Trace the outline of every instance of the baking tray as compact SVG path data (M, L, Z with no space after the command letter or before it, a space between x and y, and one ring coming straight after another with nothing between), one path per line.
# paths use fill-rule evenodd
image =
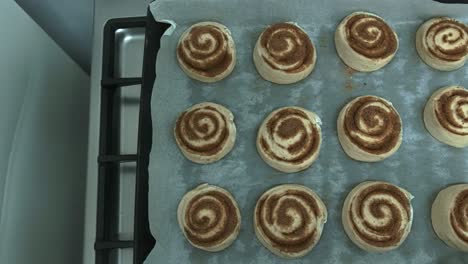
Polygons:
M223 1L208 0L213 5L211 10L199 5L178 5L177 1L158 1L165 4L159 19L168 20L174 19L178 25L171 37L163 38L164 53L159 53L158 70L169 81L169 85L161 83L161 79L156 79L153 106L154 145L150 167L150 183L152 194L149 211L151 229L159 242L150 254L148 263L184 263L188 262L203 263L235 262L252 263L281 263L285 261L274 256L259 243L253 231L252 214L256 200L264 191L277 184L286 183L304 184L317 191L326 204L330 214L322 238L316 247L305 257L287 263L305 263L319 259L323 262L333 263L350 261L359 263L372 262L392 263L399 262L426 263L441 261L464 264L464 255L448 248L434 234L430 225L430 205L438 191L447 185L467 180L468 172L466 150L457 150L440 144L425 131L422 119L422 109L430 94L438 88L455 82L466 86L466 67L454 73L444 73L433 71L419 59L414 47L414 36L418 26L427 19L437 14L450 15L450 10L444 10L444 6L427 1L432 7L413 17L410 8L387 19L399 34L401 46L394 60L382 70L370 74L348 72L336 54L333 41L333 33L340 20L353 11L366 10L388 17L388 7L395 9L390 2L381 2L379 8L358 6L365 1L354 1L345 5L345 1L335 1L345 6L335 11L332 2L324 3L323 22L313 25L307 18L294 16L302 11L299 7L307 5L306 1L295 1L301 5L283 13L278 5L262 10L255 8L236 9L232 4L225 8ZM414 194L415 219L412 231L403 245L397 250L383 254L371 254L358 249L347 237L341 226L341 210L344 199L353 186L368 179L385 180L404 187ZM404 143L396 154L385 161L373 164L353 161L343 153L336 136L336 119L339 111L350 99L363 94L379 95L392 101L402 116ZM286 105L301 105L318 113L323 122L323 146L316 162L308 170L293 174L280 173L268 167L259 157L255 149L255 137L259 125L271 110ZM203 182L219 185L231 191L241 208L242 222L240 235L230 248L214 254L195 249L184 239L176 222L176 207L183 194ZM288 21L292 16L310 34L317 48L318 58L316 69L305 81L293 85L279 87L261 79L256 72L251 59L253 45L264 27L275 21ZM173 138L172 129L177 115L191 105L203 101L213 101L225 105L234 113L238 134L236 145L231 153L219 162L203 166L188 162L179 152ZM206 84L190 80L178 67L174 54L178 38L185 28L192 23L208 18L218 20L229 27L237 41L238 63L232 75L218 83ZM401 78L405 65L414 65L411 75L424 74L417 78ZM450 165L443 165L438 157L441 152L451 159ZM426 151L433 151L433 155L415 155L423 146ZM219 15L224 8L234 14L229 18ZM247 29L240 29L236 23L247 23ZM407 2L421 7L423 1ZM255 15L260 17L260 22L251 19ZM163 16L171 10L178 10L170 15ZM308 16L317 16L317 9ZM248 3L235 0L228 3ZM331 85L328 80L339 79ZM277 1L264 1L274 5ZM242 15L242 21L234 18ZM434 174L440 176L434 181Z

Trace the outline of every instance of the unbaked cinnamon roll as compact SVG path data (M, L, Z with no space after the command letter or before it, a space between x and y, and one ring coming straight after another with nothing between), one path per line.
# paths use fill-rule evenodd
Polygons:
M418 30L416 36L416 49L423 61L430 66L438 70L445 71L450 71L458 69L464 65L468 54L468 29L466 25L454 19L446 17L437 17L429 20L422 24Z
M201 22L193 25L184 32L180 38L177 49L177 58L180 66L185 73L192 78L204 82L215 82L225 78L232 72L236 63L236 52L235 45L228 28L221 24L214 22Z
M344 203L342 214L342 220L344 229L348 236L356 245L364 250L371 252L385 252L397 248L403 243L410 231L413 217L413 210L410 202L413 197L410 193L403 189L389 183L375 181L368 181L360 184L353 189L348 195Z
M427 129L433 137L442 142L449 145L460 148L467 147L468 145L468 90L460 86L448 86L437 90L430 98L426 104L424 111L424 121Z
M380 17L372 13L360 12L355 12L344 18L337 28L335 34L335 44L338 55L346 65L358 71L365 72L375 71L383 67L392 60L398 48L399 44L397 35L393 29Z
M277 170L288 173L295 172L308 168L317 158L319 154L321 143L321 120L316 114L299 107L285 107L273 111L264 121L259 129L256 143L259 154L266 163Z
M380 161L390 156L397 151L401 144L402 140L402 122L398 113L389 101L376 96L362 96L356 98L347 104L340 112L337 123L338 136L340 143L347 155L354 159L359 161L372 162Z
M204 250L213 252L223 250L232 244L237 237L240 229L241 217L237 203L230 193L224 189L216 186L206 184L202 184L193 190L185 194L178 206L177 215L179 225L184 235L193 246Z
M439 192L432 206L431 217L434 230L440 239L453 248L468 252L468 184L457 184L446 188Z
M196 104L185 111L178 117L174 131L174 135L178 146L186 158L196 163L204 164L214 162L222 158L230 152L234 145L236 137L236 128L234 122L234 116L228 109L218 104L207 102Z
M286 184L277 186L265 192L259 199L255 207L254 220L254 226L255 232L260 242L273 253L279 256L287 258L295 258L303 256L309 252L318 242L322 234L323 227L327 220L327 210L324 204L318 195L307 187L294 184Z
M316 59L316 51L312 42L304 30L300 28L297 24L291 22L272 24L262 32L254 48L253 59L258 72L266 80L274 83L283 84L288 84L297 82L307 77L312 71L315 65Z

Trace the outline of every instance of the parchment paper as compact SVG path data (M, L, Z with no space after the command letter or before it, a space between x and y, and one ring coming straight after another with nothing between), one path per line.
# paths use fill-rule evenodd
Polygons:
M382 263L467 263L468 255L447 247L433 232L430 219L430 207L438 191L450 184L468 181L468 149L457 149L438 142L426 130L423 123L423 108L431 93L442 86L458 84L468 88L468 65L454 72L437 72L423 63L416 52L414 42L416 30L421 23L433 16L447 15L468 22L468 5L446 5L426 0L372 1L358 1L338 0L334 1L210 0L193 1L175 0L160 0L151 4L151 9L157 21L170 21L176 26L163 37L156 64L157 76L152 97L153 145L150 160L149 222L157 243L145 263ZM270 187L284 183L304 184L317 192L326 204L329 215L320 243L302 259L286 260L276 257L261 245L254 234L252 213L258 197ZM342 203L350 190L359 183L368 179L388 181L407 189L413 194L414 220L411 233L399 249L383 254L371 254L360 249L349 240L342 227L341 220ZM379 163L364 163L351 160L342 150L337 137L336 122L339 111L352 98L366 94L377 95L392 101L403 119L403 144L393 156ZM317 161L308 169L300 173L288 174L277 172L266 164L257 154L255 143L258 127L267 114L276 108L290 105L300 106L318 113L322 120L323 144ZM208 253L194 248L184 238L177 223L176 210L181 197L188 191L205 182L223 187L229 190L237 200L242 214L241 232L237 240L226 250L216 253ZM312 39L317 49L318 61L312 74L306 80L290 85L276 85L262 79L257 73L252 60L253 47L259 35L267 25L281 21L294 21L303 27ZM208 165L197 165L185 159L177 147L173 135L173 128L178 114L190 106L203 101L212 101L228 107L234 114L238 131L236 144L231 153L218 162ZM373 12L382 16L397 32L400 42L400 47L393 61L382 69L371 73L350 73L336 54L334 42L335 28L342 18L352 12L361 10ZM178 66L175 55L177 42L182 32L193 23L206 20L220 21L231 29L237 47L238 57L236 68L228 78L217 83L207 84L189 79Z

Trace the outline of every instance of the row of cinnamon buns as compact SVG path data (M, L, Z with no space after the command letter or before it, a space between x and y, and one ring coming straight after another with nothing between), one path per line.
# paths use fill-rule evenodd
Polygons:
M337 134L344 152L353 159L366 162L376 162L387 158L396 152L402 143L403 124L399 114L392 103L380 97L367 95L355 98L345 105L339 113L337 121ZM291 106L277 109L268 115L259 128L256 141L256 146L259 154L266 163L277 170L288 173L300 171L309 167L318 157L322 141L321 119L314 113L301 107ZM195 163L206 164L220 160L230 152L235 144L236 138L236 127L233 113L225 107L211 102L206 102L194 105L179 115L174 130L174 134L176 142L184 156ZM459 86L451 86L439 89L432 95L426 104L424 111L424 122L431 135L443 143L459 148L468 147L468 90Z
M305 186L294 184L283 184L272 188L263 193L257 201L253 215L253 228L258 239L265 247L278 256L286 258L297 258L305 255L319 242L328 215L326 206L317 193ZM345 199L342 210L342 224L347 235L358 247L370 252L384 252L398 248L405 240L410 232L413 219L412 195L407 191L395 185L380 181L366 181L354 187ZM193 246L211 252L223 250L232 244L238 236L241 226L241 215L239 207L233 196L225 189L214 185L202 184L184 195L179 204L177 212L178 222L183 234ZM431 215L433 228L438 237L451 247L468 252L468 230L466 224L468 220L468 184L456 184L441 190L433 202Z
M258 72L265 80L280 84L289 84L297 82L307 77L313 71L317 58L317 51L312 41L305 31L298 24L291 22L269 25L260 35L256 43L253 54L253 60ZM374 14L365 12L354 12L342 20L335 32L335 45L337 53L345 64L356 71L367 72L375 71L383 67L391 61L398 49L399 43L397 33L382 18ZM177 49L177 59L184 72L192 78L204 82L216 82L228 76L233 70L236 63L236 47L229 29L225 26L216 22L201 22L193 25L184 32L180 38ZM421 25L416 34L416 48L422 60L431 67L443 71L451 71L462 67L465 63L468 52L468 29L466 25L454 19L446 17L437 17L429 20Z

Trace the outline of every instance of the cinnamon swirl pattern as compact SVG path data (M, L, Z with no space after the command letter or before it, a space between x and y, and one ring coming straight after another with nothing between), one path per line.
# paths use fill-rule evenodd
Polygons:
M324 204L318 195L307 187L293 184L285 184L273 188L264 193L259 199L255 207L254 220L254 226L255 232L260 242L273 253L281 257L290 258L294 258L303 256L309 252L318 242L321 236L323 227L327 220L327 210Z
M184 235L193 246L204 250L213 252L223 250L233 243L239 233L241 222L241 215L237 203L230 193L224 189L216 186L206 184L202 184L193 190L185 194L179 204L177 214L179 225Z
M413 210L410 202L413 197L410 193L403 189L391 184L385 182L369 181L360 184L353 189L348 195L344 203L342 214L342 220L344 229L348 236L356 245L365 250L371 252L385 252L396 248L400 246L406 238L410 231L413 217Z
M446 188L439 192L432 206L431 217L434 230L440 239L453 248L468 252L468 184L457 184Z
M291 22L271 25L261 33L254 49L253 59L258 72L265 80L275 83L282 84L288 84L297 82L307 77L312 71L315 65L316 59L316 51L312 42L303 29Z
M230 152L234 145L236 137L236 128L234 122L234 116L229 110L222 106L214 103L206 102L204 103L196 104L185 111L178 117L174 131L174 135L178 146L186 158L196 163L204 164L214 162L222 158Z
M335 44L338 55L346 65L358 71L365 72L375 71L385 66L394 56L398 48L399 43L398 38L394 30L380 17L374 14L363 12L355 12L346 17L338 26L335 32Z
M460 86L448 86L437 90L430 98L426 104L424 111L424 118L425 126L432 136L441 142L455 147L462 148L468 146L468 90Z
M259 154L266 163L277 170L288 173L295 172L308 168L317 158L319 154L321 143L321 120L316 114L299 107L285 107L273 111L264 121L259 129L256 143Z
M464 65L468 54L468 29L466 25L454 19L446 17L437 17L429 20L422 24L418 30L416 36L416 48L422 60L430 66L438 70L445 71L450 71L458 69Z
M398 113L391 103L384 99L376 96L360 96L348 103L340 112L337 123L338 136L340 143L347 155L354 159L359 161L374 162L380 161L390 156L397 151L402 141L402 123Z
M185 73L192 78L204 82L215 82L225 78L233 71L236 61L236 52L235 45L230 32L224 25L214 22L201 22L193 25L184 32L180 38L177 49L177 58L180 66Z

